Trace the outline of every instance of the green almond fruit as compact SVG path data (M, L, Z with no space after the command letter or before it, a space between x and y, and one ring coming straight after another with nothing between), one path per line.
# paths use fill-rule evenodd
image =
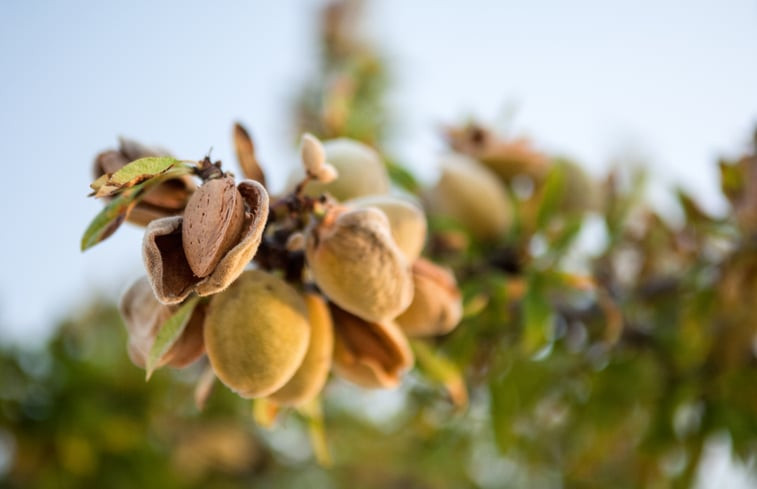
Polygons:
M436 185L425 195L430 213L447 217L459 223L479 239L492 240L503 236L510 226L513 216L512 205L506 193L504 185L492 171L475 160L461 154L454 154L444 157L441 163L442 171L441 176Z
M323 142L326 162L332 165L338 175L336 179L328 183L312 181L305 186L306 195L317 196L328 193L337 200L342 201L367 195L383 194L389 191L390 183L388 173L380 156L373 148L357 141L343 138ZM298 167L289 178L289 186L293 188L304 176L304 169Z
M363 197L344 202L348 206L358 208L374 207L382 211L387 217L389 221L392 237L410 263L419 257L424 246L427 233L427 224L425 216L421 207L409 199L390 195L376 195Z
M230 287L213 297L208 308L205 324L205 347L211 365L219 379L234 392L246 399L267 396L284 386L292 377L304 359L310 338L310 329L306 304L298 292L283 280L269 273L257 269L244 272Z
M413 282L409 264L392 238L386 215L377 209L369 207L364 209L346 210L342 208L333 208L318 225L309 230L306 240L306 258L315 282L328 298L343 309L366 320L378 322L395 318L409 306L413 295Z
M326 382L331 367L333 351L334 337L333 324L327 303L321 295L313 292L306 292L304 296L311 328L310 341L307 352L300 366L292 378L280 389L269 396L270 400L279 405L286 406L299 406L305 404L313 399L319 394Z

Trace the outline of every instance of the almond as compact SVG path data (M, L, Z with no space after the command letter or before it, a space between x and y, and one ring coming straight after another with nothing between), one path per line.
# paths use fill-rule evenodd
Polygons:
M186 206L182 228L182 241L185 254L192 272L198 277L204 277L210 274L225 254L238 241L244 222L244 206L243 199L235 185L233 177L224 177L208 181L193 194Z

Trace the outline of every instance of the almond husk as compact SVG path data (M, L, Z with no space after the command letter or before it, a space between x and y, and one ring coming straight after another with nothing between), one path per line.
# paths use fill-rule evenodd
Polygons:
M345 206L357 208L374 207L380 210L387 216L390 226L392 237L410 264L419 257L425 244L427 233L427 224L425 216L420 206L409 199L391 195L373 195L350 200L345 202Z
M401 315L396 318L396 322L409 337L416 337L434 336L445 334L453 330L462 318L462 299L454 276L450 271L435 264L426 259L420 258L413 265L414 296L411 304Z
M182 229L182 243L186 258L193 273L199 277L205 277L214 269L228 250L237 242L244 223L245 212L243 198L235 186L233 177L228 176L207 181L192 195L184 211Z
M270 400L279 405L286 406L298 406L303 405L315 398L321 391L327 380L332 363L334 336L333 324L330 311L327 303L321 295L314 292L305 292L304 298L307 308L310 327L310 340L307 352L301 364L291 379L280 389L269 396Z
M394 318L407 308L412 300L413 288L409 264L393 240L386 215L377 209L369 207L362 209L346 210L342 208L333 208L318 225L309 230L306 242L306 258L316 284L333 302L343 309L369 321L380 322Z
M226 290L212 297L206 318L205 341L208 358L218 378L228 387L242 397L253 398L269 395L284 386L293 376L305 357L310 337L307 307L299 293L280 278L260 270L247 270Z
M125 292L120 301L119 308L128 333L128 353L131 360L138 367L145 368L147 357L161 325L177 310L179 306L170 306L160 303L153 294L151 287L147 278L143 277L138 280ZM194 362L204 353L203 328L206 306L200 302L195 308L181 336L159 360L158 367L168 365L178 368L184 367Z
M331 309L335 330L333 368L335 374L362 387L369 388L392 388L398 385L404 373L411 368L414 362L412 351L406 338L397 325L393 321L375 322L366 321L332 304Z
M239 182L237 189L246 203L245 218L238 242L226 252L210 274L203 278L195 276L186 257L182 241L182 231L183 217L177 216L164 218L152 221L146 230L143 242L143 260L155 295L159 301L165 304L173 304L181 302L193 291L202 297L220 292L229 286L241 273L254 256L261 242L268 215L269 205L268 194L260 183L250 180Z

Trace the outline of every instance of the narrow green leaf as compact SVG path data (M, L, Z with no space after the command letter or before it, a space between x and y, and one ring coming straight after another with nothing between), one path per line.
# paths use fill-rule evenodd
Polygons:
M418 193L420 186L414 175L407 170L404 166L393 161L387 161L387 168L391 181L406 190L412 193Z
M252 413L254 421L263 428L272 429L276 422L280 411L280 407L267 398L258 398L253 400L252 409Z
M331 467L333 463L327 439L326 429L320 399L316 398L297 408L297 412L304 417L307 424L311 447L317 462L322 467L326 468Z
M180 306L176 312L171 316L161 325L157 335L148 355L146 362L146 380L148 380L157 366L159 361L163 356L176 342L181 336L196 306L199 301L199 297L193 296Z
M420 370L427 375L430 379L439 383L446 389L454 405L460 409L466 409L468 402L468 396L465 381L459 367L450 360L438 353L434 352L428 343L417 340L411 340L411 345Z
M524 351L528 354L532 354L547 345L550 340L552 333L551 329L553 318L552 308L546 297L546 293L545 280L540 276L535 274L530 277L526 294L523 301L523 336L521 341L521 345Z
M558 165L554 165L551 169L545 183L537 216L537 229L544 229L552 216L559 211L559 207L562 200L564 189L564 171L562 167Z
M144 190L143 185L138 185L125 191L116 197L110 202L97 214L83 234L81 242L81 251L84 251L102 241L111 235L119 227L138 200Z
M123 187L130 187L150 178L164 173L181 162L173 157L164 157L147 157L136 160L129 163L113 173L108 181L109 184L116 185Z

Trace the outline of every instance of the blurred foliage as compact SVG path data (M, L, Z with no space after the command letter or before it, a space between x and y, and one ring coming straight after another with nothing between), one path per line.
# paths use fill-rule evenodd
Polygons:
M495 169L512 200L514 215L510 232L491 243L474 239L462 224L440 217L432 219L428 255L454 269L465 297L465 320L453 333L432 341L440 356L418 341L414 346L419 365L397 392L372 394L339 382L332 383L323 396L325 424L334 465L329 470L317 466L307 445L305 419L284 412L271 432L254 424L250 405L217 385L202 414L192 404L193 383L202 375L202 364L181 373L163 369L146 385L141 371L127 361L124 331L113 307L99 305L63 325L45 351L3 351L0 372L0 446L13 456L2 481L4 487L303 487L447 488L484 487L692 487L707 441L727 433L734 458L747 463L757 455L757 317L752 300L757 299L757 146L739 160L720 162L722 191L730 206L727 216L710 216L686 191L677 191L679 219L665 219L644 201L646 174L636 169L617 168L601 181L588 177L575 163L534 152L522 141L508 141L476 123L466 123L446 133L449 146ZM323 19L323 70L298 103L297 127L325 138L348 135L380 148L386 135L385 68L371 48L353 37L357 4L350 2L330 5ZM389 163L395 184L420 195L418 183L405 168ZM460 374L467 384L468 409L457 408L465 397Z

